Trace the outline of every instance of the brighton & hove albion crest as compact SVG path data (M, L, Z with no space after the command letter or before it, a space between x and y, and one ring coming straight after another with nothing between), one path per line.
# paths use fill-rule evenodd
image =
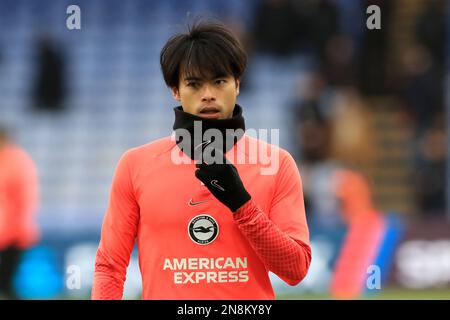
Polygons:
M201 245L205 245L209 244L214 241L217 237L219 232L219 227L217 223L214 218L208 215L199 215L195 217L189 222L188 229L188 233L192 241L196 243Z

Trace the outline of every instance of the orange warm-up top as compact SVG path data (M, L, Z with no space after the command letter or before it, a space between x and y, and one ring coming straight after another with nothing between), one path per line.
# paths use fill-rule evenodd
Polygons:
M24 249L36 243L39 237L39 233L37 225L34 219L38 205L38 182L37 171L34 163L30 156L21 148L12 144L7 144L0 148L0 250L13 246Z
M171 136L127 151L120 159L113 179L109 203L103 223L100 242L96 257L92 299L121 299L131 252L136 241L138 247L139 263L143 284L142 299L274 299L274 294L268 272L274 273L291 285L299 283L306 275L311 259L308 228L305 215L301 178L293 158L288 152L280 148L245 135L226 155L236 167L246 189L252 198L234 213L216 199L195 176L195 162L182 153ZM271 174L262 174L267 164L259 157L249 157L249 146L255 144L277 158L276 170ZM178 154L186 163L176 164L173 156ZM239 162L234 159L246 159Z

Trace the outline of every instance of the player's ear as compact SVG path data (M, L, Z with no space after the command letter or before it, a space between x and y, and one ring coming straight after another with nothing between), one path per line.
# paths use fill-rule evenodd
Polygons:
M180 98L179 89L176 87L172 87L171 89L173 97L178 101L182 100Z
M239 95L240 83L240 79L235 79L236 87L236 95Z

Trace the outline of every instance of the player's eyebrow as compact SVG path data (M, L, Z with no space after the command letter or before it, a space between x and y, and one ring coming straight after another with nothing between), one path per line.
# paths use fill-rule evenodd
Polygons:
M201 81L202 79L198 77L188 77L183 80L185 81Z
M199 77L193 76L191 76L186 78L185 77L184 81L203 81L204 79ZM216 79L229 77L227 75L223 74L219 74L212 77L211 76L210 80L214 80Z

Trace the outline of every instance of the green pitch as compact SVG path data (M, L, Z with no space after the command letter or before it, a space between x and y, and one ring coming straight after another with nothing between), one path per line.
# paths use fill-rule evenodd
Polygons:
M389 288L376 293L366 295L360 298L366 300L450 300L450 288L439 289L433 290L410 290L393 288ZM278 295L276 300L333 300L332 296L325 294L291 294L287 295Z

